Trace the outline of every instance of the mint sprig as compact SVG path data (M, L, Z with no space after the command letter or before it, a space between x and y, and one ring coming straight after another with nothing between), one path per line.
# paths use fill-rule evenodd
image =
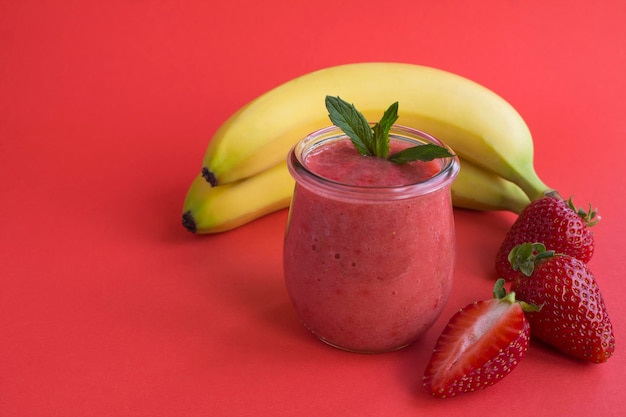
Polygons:
M374 156L384 158L396 164L401 164L417 160L424 161L454 156L445 148L432 144L419 145L408 148L389 156L389 133L392 126L398 119L398 102L393 103L384 113L380 121L371 127L366 118L358 111L354 105L347 102L338 97L326 96L325 102L331 122L342 130L350 139L360 154L368 156Z
M326 106L329 112L329 116L333 124L341 129L350 139L361 155L375 155L385 157L387 155L379 155L380 150L376 148L376 141L373 130L363 115L354 106L337 97L326 96Z

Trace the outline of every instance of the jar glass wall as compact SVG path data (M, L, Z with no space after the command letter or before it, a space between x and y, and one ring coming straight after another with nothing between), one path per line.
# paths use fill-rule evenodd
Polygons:
M433 160L436 169L429 178L404 185L382 186L352 185L314 173L307 161L308 155L336 142L349 140L339 128L329 127L313 133L299 142L288 155L289 169L296 182L285 238L283 255L285 284L292 303L305 326L322 341L342 349L359 352L384 352L402 348L419 338L439 316L449 297L455 262L455 237L450 188L459 170L459 163L456 157ZM412 145L431 143L447 147L435 138L416 130L400 126L393 126L390 133L390 142ZM351 170L352 166L336 166L340 177L342 169Z

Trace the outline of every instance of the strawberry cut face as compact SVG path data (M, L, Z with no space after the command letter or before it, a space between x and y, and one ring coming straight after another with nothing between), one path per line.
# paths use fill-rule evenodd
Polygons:
M529 343L529 325L519 304L508 299L494 299L474 302L456 313L448 323L437 342L423 379L424 387L434 396L444 398L479 390L495 384L507 375L516 367L527 351Z

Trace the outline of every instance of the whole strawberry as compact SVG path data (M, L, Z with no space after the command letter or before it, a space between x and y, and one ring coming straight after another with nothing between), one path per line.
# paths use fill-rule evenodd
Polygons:
M592 257L595 247L593 234L589 228L597 223L600 219L595 210L590 207L589 211L575 208L571 198L567 202L557 195L545 197L531 202L520 214L508 232L496 255L496 270L498 277L512 280L518 274L512 269L509 257L512 248L519 244L526 242L541 242L550 250L572 256L587 264Z
M515 294L511 292L507 294L504 288L504 279L499 279L494 289L494 298L473 303L458 311L450 320L439 337L423 378L423 386L435 397L446 398L483 389L496 383L509 374L519 363L526 353L529 345L529 324L524 315L525 310L533 311L537 308L515 300Z
M512 284L511 290L515 292L520 300L540 306L540 311L526 313L530 324L532 336L573 357L596 363L606 362L614 353L615 341L612 325L601 293L593 275L585 263L569 255L556 254L552 251L547 251L544 245L527 243L516 246L512 251L516 260L512 265L520 271Z

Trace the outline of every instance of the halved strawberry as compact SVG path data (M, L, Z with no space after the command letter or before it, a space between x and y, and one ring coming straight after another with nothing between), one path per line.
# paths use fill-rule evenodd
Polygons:
M511 372L519 363L527 351L529 342L529 326L523 311L537 309L525 303L516 302L514 292L506 293L503 279L498 279L494 289L494 298L473 303L458 311L451 319L439 337L423 378L424 387L434 396L444 398L479 390L495 384Z
M516 246L511 252L513 268L520 271L512 286L519 299L537 305L541 305L541 311L527 313L532 336L537 338L571 356L595 363L605 362L612 356L615 346L615 339L611 322L603 298L593 274L585 263L569 255L559 254L546 250L545 245L538 243L527 243Z
M594 237L590 227L601 221L596 210L589 208L588 212L581 208L576 208L571 198L567 201L558 196L551 195L531 202L520 214L507 233L496 255L495 265L497 276L511 281L518 275L512 268L508 258L513 246L527 242L541 242L549 249L572 256L586 263L592 258L595 247Z

